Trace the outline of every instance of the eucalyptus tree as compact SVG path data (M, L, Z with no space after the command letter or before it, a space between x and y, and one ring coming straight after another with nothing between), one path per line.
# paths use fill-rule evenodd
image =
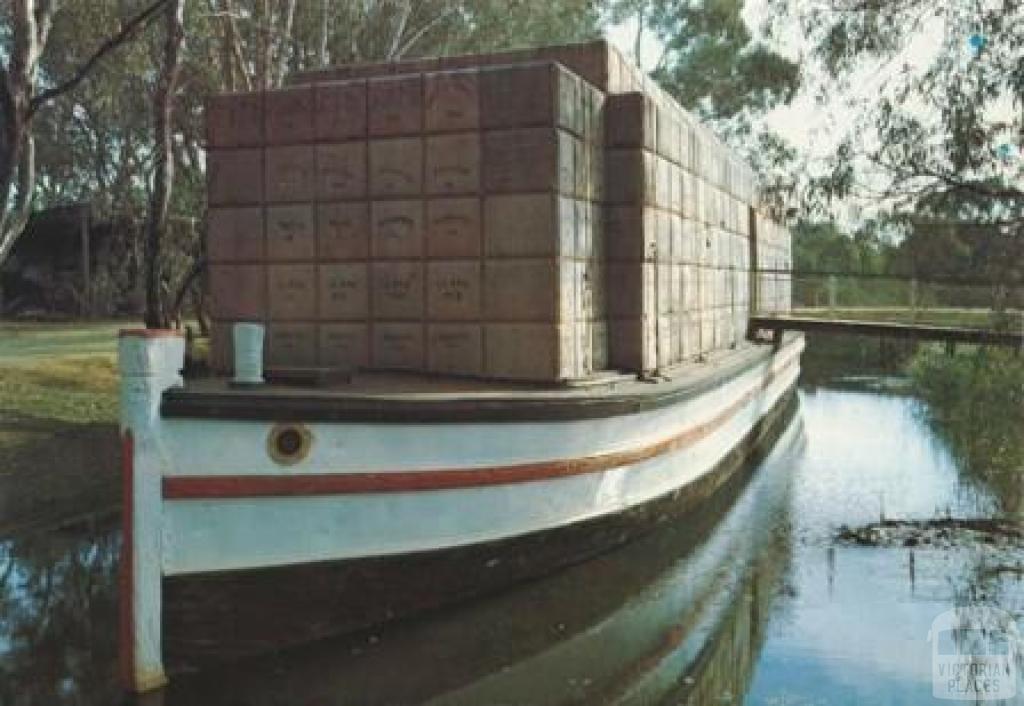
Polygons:
M929 0L768 0L776 32L796 32L804 38L809 86L822 103L839 106L847 116L845 132L826 161L810 195L832 200L852 197L892 203L898 209L938 208L949 215L951 205L965 217L1019 230L1024 217L1024 119L1024 5L1018 0L964 0L952 3Z
M386 61L414 57L485 51L593 38L600 34L601 14L596 0L550 0L546 2L510 0L313 0L296 4L293 0L200 0L217 23L216 38L225 87L237 89L279 85L289 71L326 65L368 61Z
M61 8L58 0L10 0L0 12L0 34L3 44L0 48L0 195L0 264L4 261L24 229L31 211L36 181L36 153L33 129L36 115L54 101L75 88L90 76L106 57L130 40L158 14L166 0L155 0L125 17L116 31L111 33L76 66L65 75L49 75L40 70L47 51L54 21Z
M191 284L202 269L202 220L205 212L204 101L213 92L279 87L291 71L328 64L488 50L591 38L599 35L601 18L593 0L551 0L547 2L492 0L190 0L180 8L185 30L175 91L161 90L162 67L166 67L166 33L144 30L163 19L168 0L96 0L58 4L53 0L17 0L13 5L45 10L45 41L37 43L29 95L45 101L46 110L34 110L17 138L0 141L0 159L7 153L3 146L30 144L35 160L24 189L8 185L3 233L12 232L0 254L5 256L32 208L87 201L100 221L116 224L115 252L109 263L101 263L96 284L122 303L113 310L135 309L147 289L151 303L156 292L165 316L174 314L184 294L183 283ZM15 39L26 32L11 10L0 9L0 56L15 58ZM145 229L162 203L167 203L158 257ZM168 97L173 100L165 134L152 120ZM159 162L168 134L172 159ZM13 124L5 116L3 138ZM116 61L101 60L116 49Z
M279 87L293 71L327 65L481 51L587 39L599 36L601 16L593 0L550 0L546 2L495 0L289 0L193 0L185 7L189 38L183 54L183 78L175 119L180 139L173 145L180 168L175 183L173 213L202 215L204 204L202 105L206 96L219 91L254 90ZM201 245L185 240L186 251L165 250L165 279L175 279L180 284L169 308L173 314L185 294L182 282L187 285L202 272Z
M791 100L800 84L798 65L767 44L765 38L755 36L744 17L745 0L620 0L613 4L613 16L621 19L632 18L637 28L635 53L645 31L651 33L661 47L660 57L651 70L653 77L683 105L705 120L718 123L734 121L733 127L740 127L754 117Z
M167 327L167 321L161 289L162 275L162 245L170 212L175 166L173 146L175 135L173 120L175 109L175 94L181 69L181 51L185 33L184 18L184 0L170 0L164 7L164 37L162 57L152 104L154 169L153 185L149 203L145 243L146 283L145 323L149 327Z
M769 35L752 29L745 16L746 0L613 0L609 6L610 20L617 22L630 22L635 29L633 53L639 57L648 36L661 52L654 66L645 66L658 83L699 119L708 124L759 172L764 195L782 204L794 190L793 168L798 155L795 147L764 125L763 119L770 111L791 101L800 89L802 75L799 63L782 52Z

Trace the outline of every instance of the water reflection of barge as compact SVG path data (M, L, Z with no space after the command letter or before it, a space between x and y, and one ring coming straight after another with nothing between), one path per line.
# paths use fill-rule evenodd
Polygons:
M802 339L792 338L778 347L750 345L712 355L707 362L679 368L672 381L652 384L633 379L580 389L526 390L496 385L470 387L405 380L408 388L397 394L393 378L381 387L372 376L340 389L304 391L280 387L240 390L215 381L180 387L181 340L151 332L126 332L121 341L125 435L126 545L122 633L125 676L133 687L145 689L164 682L164 657L174 667L235 658L359 628L393 617L460 600L596 554L625 541L650 524L697 507L727 480L770 425L797 379Z

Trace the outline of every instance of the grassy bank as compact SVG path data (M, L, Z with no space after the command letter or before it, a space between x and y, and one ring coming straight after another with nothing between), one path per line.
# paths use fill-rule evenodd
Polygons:
M942 326L972 328L994 328L1014 331L1020 330L1024 322L1020 311L997 314L986 308L920 308L913 310L907 307L892 307L865 306L861 307L795 307L791 314L800 317L857 320L862 321L924 324Z
M935 347L922 347L908 367L916 388L929 405L929 413L934 424L961 458L969 472L997 495L1006 511L1017 515L1024 514L1024 356L1005 350L977 348L948 356Z
M115 506L119 503L116 371L116 332L124 323L66 324L0 324L0 530L31 523L55 521L63 517Z

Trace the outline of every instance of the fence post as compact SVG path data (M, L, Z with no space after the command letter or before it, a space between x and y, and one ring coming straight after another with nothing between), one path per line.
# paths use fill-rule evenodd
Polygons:
M910 283L910 305L912 321L917 321L917 313L918 307L917 303L918 297L918 281L916 277L912 277Z
M827 282L828 296L828 304L829 312L834 314L834 311L836 307L837 299L837 279L835 275L829 275Z
M80 260L82 287L82 298L80 314L87 319L93 315L93 295L91 263L90 204L82 203L79 210L80 248L81 262Z

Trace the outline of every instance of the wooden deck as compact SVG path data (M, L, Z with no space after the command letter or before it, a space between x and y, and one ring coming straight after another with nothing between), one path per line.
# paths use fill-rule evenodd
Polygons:
M751 318L751 327L755 330L778 332L791 332L849 334L879 337L896 338L1014 347L1024 347L1024 332L1002 331L987 329L885 321L865 321L777 315L764 315Z
M372 423L506 421L584 419L621 415L675 404L685 397L700 394L750 367L772 363L777 348L746 341L735 349L710 352L704 357L665 369L654 379L638 379L635 374L604 372L588 384L542 385L395 373L359 372L346 383L311 387L269 384L252 387L234 387L224 378L189 380L184 388L173 388L164 393L160 412L166 418L191 418L281 421L367 422ZM797 356L802 348L802 337L793 333L782 347L792 346Z

